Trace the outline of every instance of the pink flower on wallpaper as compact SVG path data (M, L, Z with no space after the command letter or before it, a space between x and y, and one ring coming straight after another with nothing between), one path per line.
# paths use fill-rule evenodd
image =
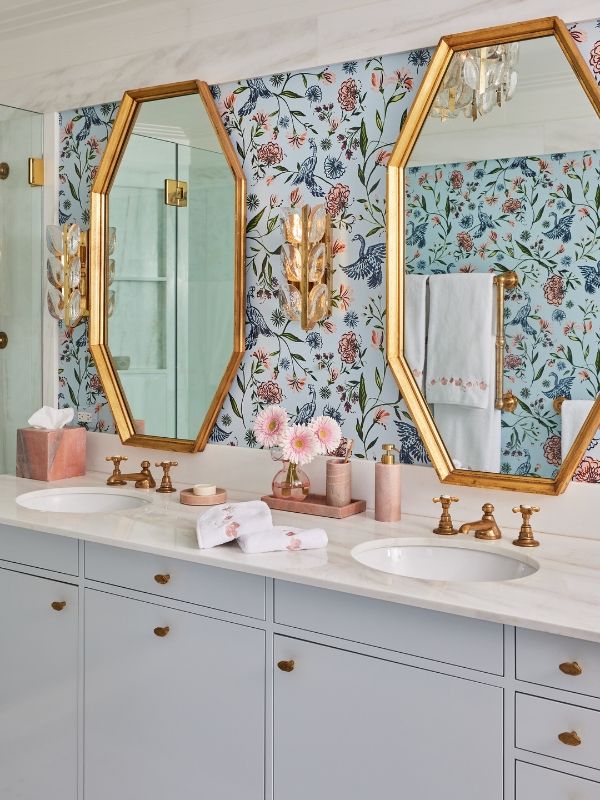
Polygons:
M230 94L226 96L224 101L224 105L227 110L231 110L235 104L236 97L234 93L230 93Z
M341 336L338 347L338 353L340 354L342 362L349 364L353 364L356 360L359 348L359 343L355 333L350 331Z
M578 482L600 483L600 460L597 460L587 455L581 462L574 474L573 479Z
M413 90L414 80L411 74L408 70L404 69L400 69L395 72L396 80L399 86L409 91Z
M383 340L383 331L374 329L371 332L371 342L372 346L376 348L380 348L382 344Z
M329 191L326 198L326 209L328 214L332 217L338 216L348 205L350 194L349 186L339 183L332 187Z
M87 143L92 150L97 153L100 153L100 144L98 140L95 136L91 136L87 141Z
M377 89L375 90L380 90L383 84L384 77L382 72L371 72L371 82L372 88Z
M302 194L299 188L294 188L290 193L290 206L294 207L299 204L302 200Z
M382 424L385 428L385 420L390 417L390 413L384 409L380 407L374 416L373 420L375 424Z
M342 252L346 251L346 244L339 240L334 240L332 247L332 255L335 256Z
M523 362L521 357L515 354L508 354L505 358L505 369L511 370L516 369L522 366Z
M453 189L459 189L463 186L464 178L463 173L459 170L454 170L450 176L450 183Z
M281 402L283 395L281 388L273 381L268 380L257 385L257 395L261 401L268 404L276 404Z
M298 149L303 145L307 137L307 132L300 133L302 134L296 133L287 136L288 141L291 146Z
M503 203L502 208L503 213L513 213L521 209L522 205L521 201L515 198L509 198Z
M346 111L352 111L356 108L358 96L358 86L356 81L352 78L349 78L343 81L338 92L338 101L342 109Z
M472 238L470 234L466 232L461 232L457 234L457 241L458 245L463 251L468 252L472 252L474 244Z
M258 149L257 154L258 157L261 162L268 165L274 165L280 163L283 159L283 151L281 147L278 143L272 141L263 145Z
M600 41L597 41L593 46L590 53L589 62L593 72L597 75L600 74Z
M390 151L383 149L378 152L376 159L376 163L379 165L386 165L388 161L391 154Z
M547 438L543 445L543 449L544 455L549 464L559 467L562 461L561 452L561 437L554 435Z
M546 282L543 287L544 295L549 304L557 306L561 305L564 299L566 292L563 279L560 275L552 275Z

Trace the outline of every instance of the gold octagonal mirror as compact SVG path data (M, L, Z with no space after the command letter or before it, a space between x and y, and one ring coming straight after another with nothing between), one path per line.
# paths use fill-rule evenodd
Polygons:
M92 188L90 230L90 347L122 441L128 444L191 452L204 449L244 350L244 306L245 178L207 85L199 80L126 92Z
M406 404L439 477L443 482L553 494L562 493L573 476L581 480L600 464L600 218L600 91L564 24L555 17L442 38L396 143L388 168L388 358Z

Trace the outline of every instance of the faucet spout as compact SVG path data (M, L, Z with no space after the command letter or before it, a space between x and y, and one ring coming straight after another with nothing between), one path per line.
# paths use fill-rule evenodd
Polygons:
M459 529L459 533L465 533L474 532L474 538L490 541L500 539L502 535L493 515L494 507L491 503L487 503L482 506L483 515L481 519L463 524Z

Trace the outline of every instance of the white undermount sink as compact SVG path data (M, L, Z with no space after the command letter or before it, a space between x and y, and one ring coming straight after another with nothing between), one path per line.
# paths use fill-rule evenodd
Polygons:
M78 513L82 514L107 513L137 508L150 503L150 499L144 496L140 491L136 492L117 489L98 487L71 487L42 490L30 492L19 495L16 499L17 504L27 509L45 512Z
M444 582L468 582L507 581L530 576L538 570L539 566L534 560L524 556L514 556L486 550L486 544L456 541L451 542L416 539L385 539L366 542L354 547L351 554L354 559L363 565L377 571L397 576Z

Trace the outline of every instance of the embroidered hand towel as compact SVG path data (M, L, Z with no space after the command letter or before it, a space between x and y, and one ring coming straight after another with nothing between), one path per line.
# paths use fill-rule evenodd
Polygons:
M243 552L248 554L287 550L291 551L323 548L327 546L328 540L326 532L322 529L301 529L283 526L277 526L254 534L246 533L239 536L237 540L239 545Z
M561 423L562 427L561 442L561 455L564 460L587 418L594 404L594 401L580 400L565 400L562 405L561 410ZM595 458L600 458L600 430L595 435L594 440L588 449L586 456L593 452Z
M254 534L272 528L271 510L262 500L235 503L228 503L211 508L203 513L197 520L197 534L198 544L201 549L213 547L238 538L242 534Z
M488 408L493 405L494 393L494 358L495 332L493 328L494 302L493 274L462 273L449 275L434 275L429 277L429 319L427 349L426 395L428 402L460 405L478 408Z

